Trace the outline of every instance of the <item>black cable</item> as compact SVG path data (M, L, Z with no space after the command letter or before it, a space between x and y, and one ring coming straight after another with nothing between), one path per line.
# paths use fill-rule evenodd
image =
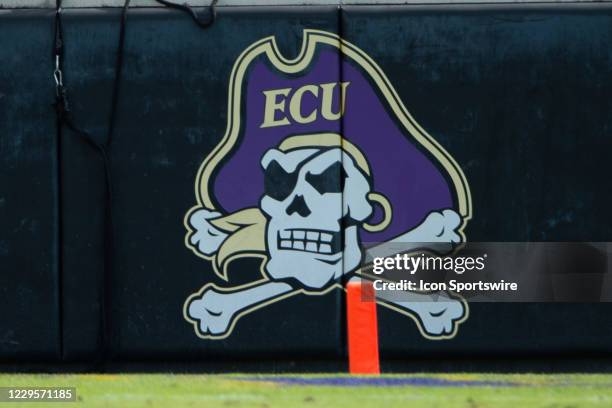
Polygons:
M182 4L175 3L165 0L154 0L157 2L167 7L179 10L188 13L197 25L201 28L205 29L211 26L215 22L216 16L216 6L219 0L212 0L210 5L209 16L207 20L203 21L197 14L194 9L187 4L186 3Z
M104 268L101 285L102 291L101 301L100 342L103 351L98 354L98 362L103 365L108 359L113 348L111 343L113 339L111 322L112 312L111 308L112 278L112 270L114 250L114 229L112 205L113 197L112 172L110 158L110 150L115 132L124 60L124 53L127 19L127 14L131 0L125 0L121 15L118 45L108 130L106 140L102 143L98 142L92 135L75 124L68 101L66 88L63 79L64 42L62 20L62 0L56 0L54 56L55 69L53 75L56 85L56 105L58 136L61 140L61 130L65 127L78 135L81 139L101 156L103 163L105 175L105 219L104 242ZM170 8L187 12L198 26L204 29L210 27L215 21L217 0L212 0L208 20L201 20L194 10L186 4L178 4L162 0L154 0Z
M119 37L119 42L115 67L115 77L111 105L111 112L109 120L109 125L106 144L110 147L112 143L116 121L116 115L121 84L122 74L124 59L124 55L125 35L127 23L127 12L129 8L131 0L125 0L122 12Z
M59 139L61 132L61 123L58 119L56 122L56 134L58 138L57 145L57 164L58 162L56 182L58 193L57 215L58 223L57 237L58 247L58 260L57 264L58 284L58 340L60 359L64 357L64 300L64 284L63 267L64 261L62 244L63 240L63 207L61 173L62 151ZM63 46L60 34L62 30L61 23L59 16L59 10L61 10L61 0L57 0L55 17L54 40L54 45L52 59L55 65L53 76L56 82L56 97L59 101L59 84L63 83L60 66Z
M103 162L105 178L104 268L100 286L102 290L100 301L101 314L100 325L100 343L102 347L102 352L97 354L99 363L105 363L112 350L111 343L113 339L111 323L111 308L112 271L114 247L114 228L112 206L113 198L112 173L109 152L115 128L117 107L119 98L123 65L126 23L130 0L126 0L123 7L120 24L120 31L111 104L111 111L107 136L105 143L100 143L88 132L77 126L74 122L68 101L66 88L63 79L63 65L64 43L62 21L62 0L56 0L55 29L54 54L55 69L53 74L56 84L56 101L55 105L58 124L58 135L61 139L61 129L66 127L76 134L100 155Z

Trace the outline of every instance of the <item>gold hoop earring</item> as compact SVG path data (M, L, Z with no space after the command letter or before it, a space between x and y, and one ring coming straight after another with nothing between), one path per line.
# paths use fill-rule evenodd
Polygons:
M369 232L378 232L382 231L390 225L392 217L392 208L390 203L387 198L382 195L378 193L368 193L367 199L375 203L377 203L382 207L384 214L383 220L379 223L374 225L366 223L362 224L364 229Z

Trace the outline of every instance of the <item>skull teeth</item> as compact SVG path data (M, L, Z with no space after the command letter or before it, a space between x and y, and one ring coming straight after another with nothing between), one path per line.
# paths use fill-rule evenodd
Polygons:
M322 242L328 242L328 243L332 241L333 237L333 235L329 233L321 233L320 238Z
M331 255L340 251L341 236L341 232L294 229L295 230L283 230L278 232L277 240L279 249L288 249L307 252Z

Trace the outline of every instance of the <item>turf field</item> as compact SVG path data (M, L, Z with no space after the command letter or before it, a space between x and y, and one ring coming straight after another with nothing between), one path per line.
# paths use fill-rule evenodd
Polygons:
M209 375L180 375L162 374L140 375L18 375L0 374L0 386L72 386L77 388L77 403L0 403L0 407L84 406L89 407L168 407L172 408L193 407L253 407L266 408L311 407L342 408L390 407L430 408L441 407L464 408L519 408L534 407L559 408L612 407L612 375L504 375L470 374L435 375L431 374L395 375L376 377L352 377L344 375Z

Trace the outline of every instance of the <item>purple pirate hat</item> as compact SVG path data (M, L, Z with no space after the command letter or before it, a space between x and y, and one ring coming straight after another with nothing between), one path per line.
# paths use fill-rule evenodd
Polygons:
M367 159L371 172L373 191L385 196L392 206L392 219L390 225L380 232L361 231L361 240L369 242L385 242L415 227L432 211L449 208L455 210L465 218L469 218L469 191L462 173L450 156L427 135L409 115L381 70L361 50L329 33L309 30L305 32L305 42L315 41L314 52L304 57L310 59L301 71L288 73L278 68L265 52L255 55L244 69L244 79L236 86L240 87L240 125L239 136L212 173L212 180L207 181L214 201L219 210L228 213L257 206L264 192L264 177L260 161L266 150L279 146L288 136L318 133L340 134L358 148ZM347 83L343 117L329 120L319 113L315 120L301 124L279 108L274 118L277 122L286 117L288 123L277 126L262 126L266 105L266 92L280 89L287 108L295 91L307 85ZM303 92L298 115L306 116L320 107L321 100L312 92ZM333 112L340 112L341 95L337 85L331 101ZM369 224L375 224L383 217L379 207Z

